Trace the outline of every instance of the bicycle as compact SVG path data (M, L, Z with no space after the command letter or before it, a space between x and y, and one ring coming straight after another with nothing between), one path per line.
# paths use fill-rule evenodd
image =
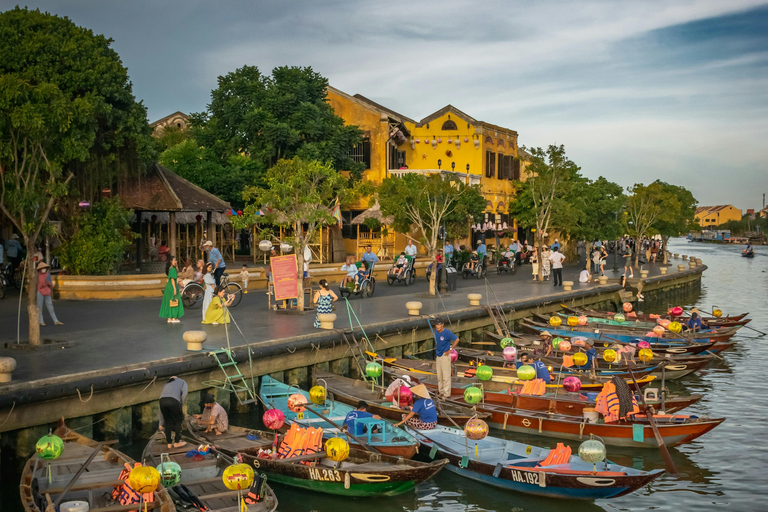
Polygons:
M205 294L203 285L198 282L194 281L187 284L182 290L181 294L182 302L185 308L192 308L201 307ZM229 274L225 272L222 276L221 281L221 285L225 286L227 295L231 294L235 297L232 303L229 307L234 307L238 305L242 299L243 291L242 286L237 283L233 283L228 281Z

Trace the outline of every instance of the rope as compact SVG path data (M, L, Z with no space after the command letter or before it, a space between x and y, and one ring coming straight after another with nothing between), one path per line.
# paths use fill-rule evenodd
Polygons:
M505 412L503 426L503 430L506 430L507 422L508 421L509 413L507 412Z
M539 425L538 432L541 433L542 433L542 429L543 417L539 417Z
M15 408L15 400L14 400L10 411L9 412L5 420L1 423L0 422L0 427L1 427L7 422L10 417L12 413Z
M582 439L585 426L585 422L583 420L580 424L579 429L579 439Z
M136 398L145 392L148 388L154 384L157 379L157 376L154 376L152 380L139 392L128 400L128 404L114 411L115 412L119 411L127 407L130 407L131 402ZM68 429L72 431L76 431L91 427L106 420L106 417L95 422L73 429ZM79 396L79 389L78 394Z
M81 402L86 403L92 399L94 390L93 385L94 384L91 384L90 395L88 399L83 401L79 388L76 387L76 390L79 398Z

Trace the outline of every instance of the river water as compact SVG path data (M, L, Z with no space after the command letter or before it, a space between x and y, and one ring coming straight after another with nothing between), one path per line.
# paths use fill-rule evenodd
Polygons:
M464 479L446 471L402 496L372 500L339 498L273 485L280 502L279 511L345 512L374 506L377 512L460 512L491 511L538 512L561 511L575 512L608 510L627 511L646 510L669 511L747 511L768 510L768 448L767 435L768 405L763 380L768 360L768 337L762 338L745 327L741 329L736 346L723 354L723 360L713 363L700 373L670 384L671 393L702 393L704 398L684 413L728 418L720 427L691 443L670 450L680 476L674 477L666 474L646 488L621 498L591 502L552 500L503 491ZM690 243L680 239L671 242L671 251L700 257L708 268L704 275L701 292L685 299L683 304L711 312L714 304L728 313L750 312L750 327L768 333L768 311L763 302L768 285L768 247L758 247L754 259L740 257L741 247ZM608 448L608 457L617 463L647 470L665 468L659 451ZM557 442L553 439L492 431L493 435L504 436L539 446L552 446ZM144 444L138 441L133 446L123 447L126 452L138 456ZM247 424L246 418L232 415L232 424ZM3 497L16 486L1 485ZM576 449L579 443L570 443ZM0 511L6 507L0 502Z

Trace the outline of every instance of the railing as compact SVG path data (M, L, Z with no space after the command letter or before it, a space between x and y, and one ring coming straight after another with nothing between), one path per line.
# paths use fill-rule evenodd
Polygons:
M480 175L454 171L450 171L441 169L389 169L388 171L391 176L401 177L408 173L428 175L433 174L440 174L445 178L458 179L469 185L479 185L481 182L481 177Z

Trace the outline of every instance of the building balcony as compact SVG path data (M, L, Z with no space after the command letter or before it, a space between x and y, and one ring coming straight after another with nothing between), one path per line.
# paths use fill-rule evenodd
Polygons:
M438 169L389 169L388 172L391 176L401 177L409 173L414 174L430 175L431 174L440 174L445 179L457 180L469 185L481 185L481 176L476 174Z

